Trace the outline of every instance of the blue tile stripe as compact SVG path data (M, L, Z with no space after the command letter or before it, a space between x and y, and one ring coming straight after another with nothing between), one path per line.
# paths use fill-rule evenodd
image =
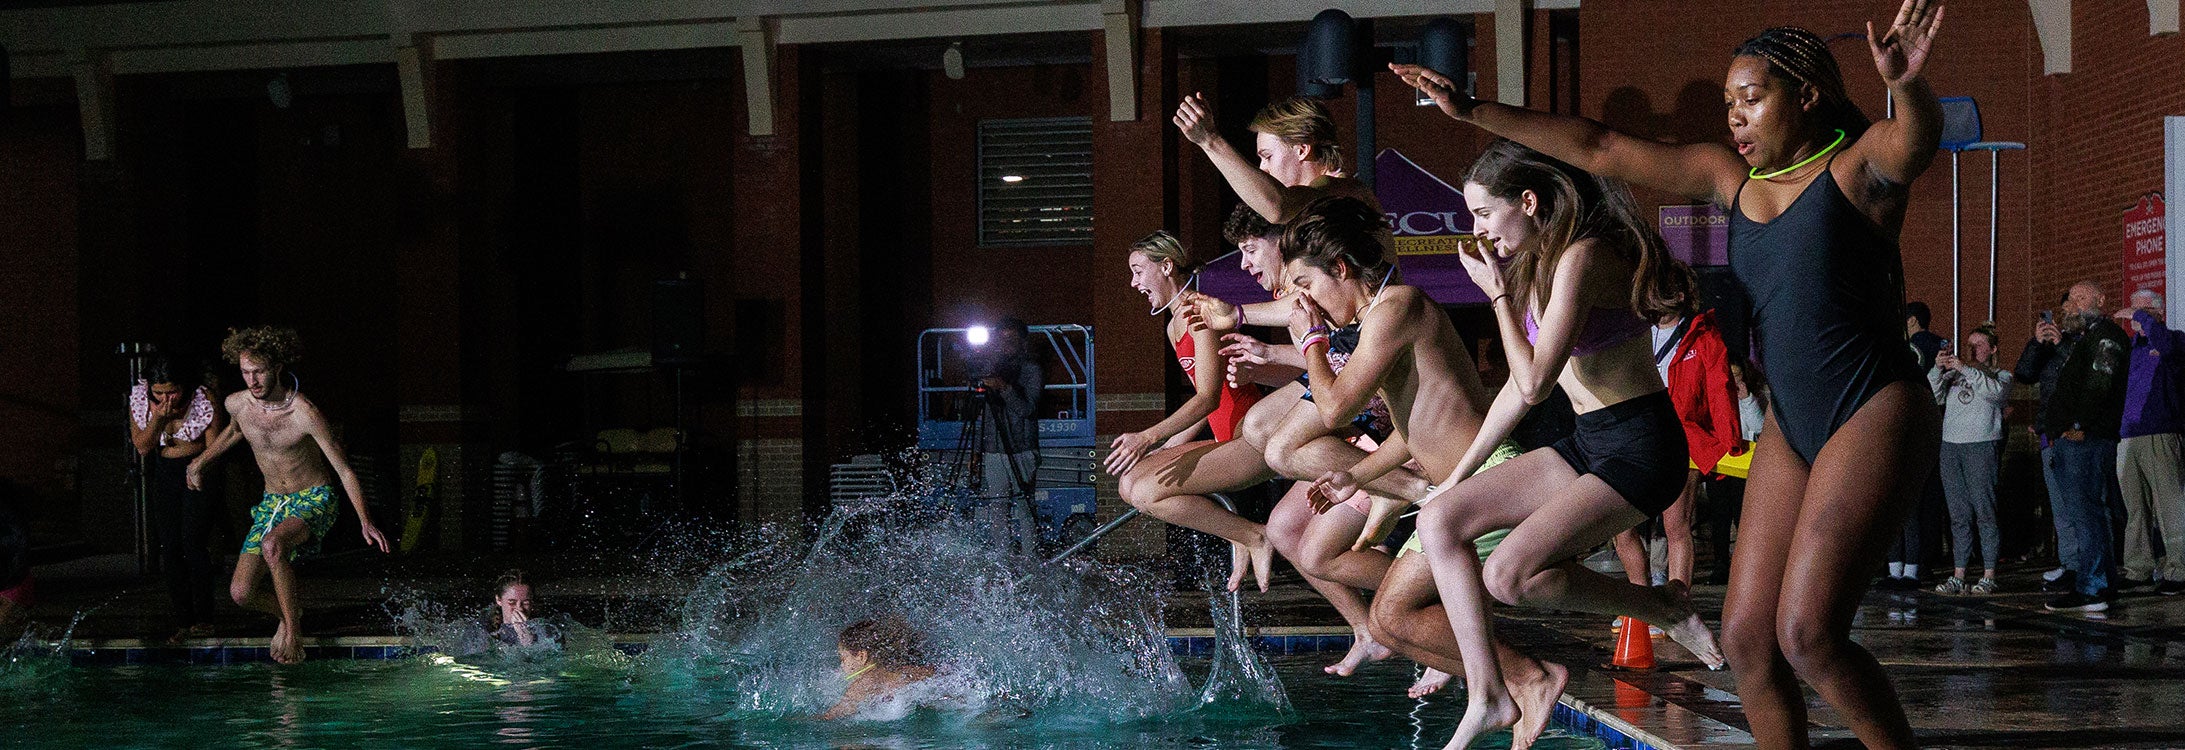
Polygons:
M214 647L183 647L71 648L69 654L72 666L93 667L150 664L199 666L244 664L271 661L267 648L248 646L222 646ZM1574 733L1601 739L1612 750L1675 750L1656 747L1566 705L1557 704L1555 721ZM1298 634L1252 636L1251 646L1262 654L1277 655L1344 651L1350 647L1351 635ZM438 651L434 648L396 645L330 645L304 647L308 659L350 659L385 660ZM1206 656L1212 653L1216 638L1210 636L1169 636L1169 648L1177 656ZM648 651L648 642L616 642L614 648L634 657Z

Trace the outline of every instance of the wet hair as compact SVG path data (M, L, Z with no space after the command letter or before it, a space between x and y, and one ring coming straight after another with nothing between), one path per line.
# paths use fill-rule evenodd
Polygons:
M498 601L511 588L518 585L531 586L526 573L520 569L509 569L497 578L494 585L493 603L489 605L487 618L490 629L497 630L504 625Z
M1932 315L1930 307L1925 302L1916 301L1905 304L1905 316L1916 319L1922 329L1930 328Z
M844 628L839 637L839 645L846 650L863 653L872 661L891 670L926 666L929 662L924 650L922 636L903 619L892 616L882 616L858 621Z
M195 390L201 384L203 373L195 364L180 356L166 355L159 355L148 360L142 372L141 379L148 384L173 384L185 395Z
M1384 277L1392 270L1391 233L1383 214L1359 199L1342 196L1328 196L1309 202L1297 216L1284 226L1279 245L1285 263L1301 261L1332 275L1346 265L1357 279L1376 280Z
M220 347L227 362L239 364L241 357L247 353L271 367L285 368L301 359L302 349L299 335L291 328L262 326L237 330L232 328Z
M1177 237L1165 230L1156 230L1137 241L1130 248L1131 252L1145 254L1149 260L1155 263L1172 262L1176 268L1176 274L1185 275L1198 271L1202 263Z
M1225 241L1232 245L1241 245L1245 242L1253 239L1279 236L1283 228L1266 220L1262 215L1245 203L1240 202L1234 208L1224 224L1222 234Z
M1324 104L1317 100L1304 97L1293 97L1267 105L1258 112L1248 127L1251 131L1273 135L1285 144L1310 146L1308 161L1316 162L1331 170L1341 170L1344 165L1341 147L1337 139L1333 118Z
M1751 56L1767 61L1770 76L1798 86L1812 86L1821 97L1820 105L1809 115L1817 118L1824 127L1844 129L1849 139L1859 138L1872 122L1848 95L1837 60L1828 49L1826 41L1811 31L1799 27L1783 26L1768 29L1746 40L1735 49L1734 56Z
M1651 322L1673 314L1687 314L1696 309L1696 284L1690 269L1670 256L1654 226L1639 217L1634 200L1624 183L1593 175L1504 138L1489 145L1464 178L1497 197L1516 203L1528 190L1537 197L1543 232L1537 250L1518 254L1511 262L1508 290L1521 306L1546 301L1559 258L1572 244L1588 238L1601 240L1635 267L1629 303L1635 314Z

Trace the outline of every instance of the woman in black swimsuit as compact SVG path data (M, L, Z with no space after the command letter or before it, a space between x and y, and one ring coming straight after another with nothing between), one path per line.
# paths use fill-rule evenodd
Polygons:
M1807 748L1807 713L1799 679L1813 686L1869 748L1914 748L1916 739L1880 663L1849 638L1852 615L1905 512L1912 507L1937 460L1940 415L1922 389L1911 353L1900 344L1901 268L1897 244L1911 181L1926 169L1937 149L1942 119L1938 100L1921 73L1943 14L1940 1L1906 0L1887 31L1867 34L1875 68L1897 103L1897 117L1871 124L1847 97L1837 65L1821 39L1802 28L1773 28L1743 43L1733 56L1724 90L1734 150L1718 143L1670 145L1616 133L1593 121L1471 100L1438 74L1412 65L1393 68L1451 116L1528 145L1591 172L1730 208L1732 269L1752 298L1763 363L1772 377L1773 407L1755 453L1724 615L1723 641L1756 742L1767 748Z

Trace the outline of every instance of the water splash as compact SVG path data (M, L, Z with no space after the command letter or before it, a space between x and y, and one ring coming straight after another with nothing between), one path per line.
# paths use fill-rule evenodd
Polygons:
M1265 662L1250 651L1232 602L1223 656L1204 690L1194 688L1168 647L1162 615L1163 589L1150 571L1079 560L1046 568L991 544L983 529L900 502L882 502L841 509L819 526L808 549L793 543L780 529L762 529L744 539L700 582L681 609L682 628L656 641L634 680L659 683L664 694L688 696L694 712L709 703L719 716L747 720L807 717L828 709L844 687L834 646L844 625L881 614L901 618L922 634L939 677L927 708L959 719L985 721L1006 717L1046 726L1095 726L1176 716L1211 700L1246 714L1279 714L1289 707Z

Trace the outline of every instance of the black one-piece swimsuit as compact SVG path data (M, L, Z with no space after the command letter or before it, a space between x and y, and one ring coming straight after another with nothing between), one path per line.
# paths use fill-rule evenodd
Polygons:
M1769 382L1776 422L1789 446L1810 466L1829 438L1875 394L1898 380L1925 382L1911 351L1901 339L1903 295L1901 254L1897 242L1852 204L1839 188L1830 168L1824 168L1779 217L1765 224L1747 218L1734 198L1729 217L1731 270L1750 298L1761 364Z

